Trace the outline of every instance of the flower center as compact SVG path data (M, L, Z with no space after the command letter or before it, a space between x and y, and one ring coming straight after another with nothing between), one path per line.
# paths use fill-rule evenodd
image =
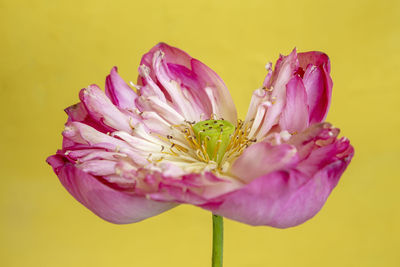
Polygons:
M196 123L192 128L197 139L200 140L200 145L204 147L207 153L210 160L214 161L219 164L221 161L225 153L233 135L235 131L235 126L231 123L227 121L223 120L207 120Z

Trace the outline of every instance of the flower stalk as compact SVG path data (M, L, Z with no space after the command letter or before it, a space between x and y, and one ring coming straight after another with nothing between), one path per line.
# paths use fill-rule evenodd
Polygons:
M212 214L213 222L213 237L212 258L212 267L222 267L223 265L223 217L218 215Z

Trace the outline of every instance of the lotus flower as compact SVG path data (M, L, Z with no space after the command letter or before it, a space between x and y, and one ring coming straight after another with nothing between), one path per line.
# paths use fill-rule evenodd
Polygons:
M289 56L280 56L273 71L271 62L266 66L268 73L261 88L254 91L245 120L238 120L234 103L223 81L213 70L181 50L162 43L152 48L141 60L138 80L133 89L119 76L115 66L106 78L105 93L95 84L81 90L79 103L66 109L68 118L63 135L62 149L47 159L65 188L81 203L100 217L112 223L123 224L137 222L165 211L183 203L191 204L211 211L215 214L251 225L265 225L281 228L291 227L303 223L315 215L322 207L352 158L354 151L347 138L338 138L339 130L324 121L330 105L332 85L329 58L321 52L297 53L295 49Z

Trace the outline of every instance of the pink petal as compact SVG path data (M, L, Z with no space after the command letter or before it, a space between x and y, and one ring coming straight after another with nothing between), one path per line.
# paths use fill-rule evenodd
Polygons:
M88 114L83 104L81 103L77 103L77 104L70 106L69 107L65 109L65 111L69 117L70 120L72 121L76 121L81 122L86 120L88 116Z
M167 64L167 63L161 50L155 53L152 67L157 79L168 94L174 107L186 120L191 121L196 121L200 120L200 115L194 107L194 103L190 101L188 94L185 95L180 83L172 76Z
M296 134L292 140L288 140L299 149L299 161L295 166L286 165L269 173L265 173L242 188L230 193L218 197L201 206L223 216L252 225L267 225L280 228L291 227L302 223L314 216L321 208L353 157L354 150L346 138L336 139L338 131L325 122L312 126L302 133ZM257 167L262 168L270 162L259 160L254 164L249 160L241 165L243 174L247 163L249 174ZM254 162L258 159L254 156Z
M142 113L143 123L149 128L151 132L157 133L162 135L165 136L169 135L171 132L171 124L169 123L164 119L157 113L153 111L149 111L149 112L146 111Z
M100 132L93 128L83 123L79 122L67 122L63 134L64 138L67 138L79 144L87 144L93 146L97 144L110 144L109 148L110 147L115 148L113 147L129 148L128 144L120 140Z
M260 88L261 89L257 89L254 91L253 92L250 104L248 110L245 120L246 122L250 122L252 118L253 119L254 119L257 113L259 107L262 103L266 101L267 92L264 90Z
M140 110L146 112L146 111L150 112L154 112L161 116L165 121L171 125L177 125L182 124L185 120L185 118L172 107L167 103L164 102L157 97L156 96L144 97L140 96L142 97L139 97L137 103Z
M318 171L318 170L322 169L327 165L337 160L341 160L349 164L353 156L354 151L347 139L339 139L332 143L324 146L319 147L313 150L311 154L299 164L297 168L302 172L308 175L312 175Z
M181 86L184 93L190 100L193 105L196 109L198 113L202 113L207 114L207 119L212 112L213 111L208 100L207 102L207 96L202 88L199 77L192 69L192 65L191 64L190 69L185 66L176 64L168 63L168 67L169 73L172 79L178 82ZM191 58L191 62L195 61Z
M272 91L271 95L272 97L273 105L269 107L265 116L263 123L260 128L257 138L259 140L263 138L274 125L278 123L278 120L286 101L286 84L295 76L295 70L298 68L297 53L295 48L290 55L284 57L280 57L276 64L275 69L270 80Z
M328 74L330 73L330 63L329 58L325 53L317 51L309 51L311 52L298 53L299 66L305 70L309 65L321 66L322 65L325 69Z
M113 160L109 160L99 159L98 160L94 159L94 160L85 161L85 162L77 164L74 166L80 169L84 172L95 176L102 176L111 175L115 173L115 168L117 164L117 161Z
M150 66L152 65L153 57L154 53L160 50L165 54L166 62L171 63L184 66L188 68L190 68L191 63L190 62L192 58L189 54L188 54L182 50L175 47L169 46L168 44L164 43L159 43L153 47L150 51L143 56L141 60L140 65L144 64L145 65ZM153 75L153 81L155 77Z
M315 148L321 147L321 141L325 145L335 142L340 130L336 128L333 128L331 124L327 123L317 123L319 124L314 124L309 127L304 131L299 133L292 136L288 142L296 147L301 160L306 159Z
M263 142L252 145L246 149L240 157L233 163L231 171L233 175L237 177L243 182L248 183L261 176L277 170L287 169L294 166L298 160L296 149L295 147L287 144L278 145L274 146L266 142Z
M105 133L109 132L111 130L110 127L99 121L92 118L86 109L84 104L80 102L65 109L66 114L67 112L68 118L68 122L80 122L90 126L94 128L100 132Z
M143 56L139 70L141 78L139 82L145 86L140 90L143 91L142 95L149 95L153 90L161 100L168 99L181 114L189 121L196 120L200 120L200 114L209 114L209 105L206 94L200 89L196 74L191 69L191 62L192 58L185 52L177 48L169 46L163 42L154 47L147 53ZM159 92L160 92L166 96L160 96Z
M112 67L110 74L106 78L105 94L109 97L113 104L123 109L135 109L135 101L137 97L136 93L131 89L119 75L117 71L117 67Z
M210 172L206 172L202 173L195 173L185 174L178 176L168 176L163 173L155 174L157 173L147 174L145 181L150 179L155 180L159 179L157 184L157 188L156 192L150 193L148 194L152 199L164 201L170 201L195 205L200 205L208 202L208 200L223 194L229 193L242 187L243 183L234 179L226 177L218 177L214 174Z
M47 161L53 168L63 185L74 198L104 220L118 224L124 224L137 222L156 215L176 206L177 204L168 202L168 203L149 200L141 196L132 195L111 188L97 178L77 168L70 163L64 161L60 155L55 155L48 158Z
M307 96L303 83L300 77L296 76L290 80L286 86L286 102L281 115L280 122L280 126L282 130L286 130L291 133L297 133L301 132L308 127L309 117L308 111Z
M261 177L255 180L243 188L211 201L202 207L210 210L219 215L251 225L267 225L279 228L285 228L295 226L304 222L311 218L321 209L330 193L336 185L340 177L348 164L343 161L336 161L317 172L313 177L308 177L296 170L288 171L277 171Z
M314 52L300 53L298 56L300 65L305 71L303 79L304 86L305 86L308 98L308 102L310 113L310 123L314 123L323 121L326 118L330 105L333 84L329 73L330 71L330 64L328 56L324 53L312 51Z
M79 122L68 122L63 132L64 140L72 141L72 143L64 142L63 148L67 150L72 150L76 149L75 145L80 145L79 149L85 149L89 148L92 149L96 149L100 148L109 151L119 151L129 156L131 160L135 163L140 166L147 163L147 160L138 153L132 149L132 147L127 143L121 140L100 132L89 126Z
M182 115L188 116L193 109L197 113L204 113L202 119L209 119L214 112L216 116L230 121L236 124L236 110L229 92L221 79L215 72L199 61L189 56L188 54L181 50L163 43L160 43L154 47L146 54L142 58L141 65L147 66L149 70L148 76L159 85L164 93L166 98L176 104ZM143 74L139 82L145 86L149 84L149 79ZM159 51L162 51L163 61L154 65L154 61L157 60ZM180 87L177 88L171 87L171 80ZM218 104L213 106L213 102Z
M98 122L103 125L110 128L110 131L115 130L123 130L128 132L132 132L132 127L130 123L129 117L122 113L110 100L100 88L96 85L92 85L87 88L80 90L80 98L86 109L92 118Z
M268 62L265 67L268 72L264 80L263 85L264 88L268 88L270 84L270 81L272 77L273 72L272 67L272 62Z
M218 103L218 110L214 111L218 118L222 118L236 124L237 120L237 115L236 108L233 101L231 96L225 84L221 78L211 69L201 62L193 58L192 62L192 66L193 72L197 74L200 84L203 89L210 88L216 103Z

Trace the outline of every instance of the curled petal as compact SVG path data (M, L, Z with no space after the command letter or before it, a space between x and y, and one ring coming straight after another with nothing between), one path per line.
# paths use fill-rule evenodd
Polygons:
M297 53L295 48L290 55L283 57L281 56L277 63L274 71L270 80L270 86L272 90L271 96L272 104L268 109L264 118L263 123L260 128L257 139L261 140L275 124L277 124L281 113L286 101L286 84L295 76L295 70L298 68Z
M159 115L168 123L172 125L177 125L182 124L185 120L185 118L172 107L155 96L151 96L146 98L141 96L142 97L139 97L137 102L139 107L143 111L147 111L151 112L153 111Z
M75 121L82 122L87 120L88 118L88 113L82 103L77 103L77 104L67 107L69 108L64 109L68 116L70 121Z
M93 128L89 126L79 122L67 122L64 132L63 130L64 141L67 140L63 145L64 150L70 150L86 148L95 149L99 148L104 149L108 151L122 152L130 157L132 161L139 165L143 165L147 162L145 158L139 155L137 152L133 151L131 146L127 143L121 140L108 135L97 131ZM67 142L71 140L72 143Z
M326 145L320 146L323 141L321 140L315 141L314 145L316 148L311 152L309 156L300 163L298 167L299 170L308 175L312 175L317 172L321 169L335 161L340 160L348 164L349 164L353 156L354 151L352 147L346 138L343 138L331 143ZM329 139L328 142L332 142Z
M106 78L105 94L109 97L113 104L123 109L131 109L135 108L135 101L137 97L136 93L131 89L119 75L117 71L117 67L112 67L110 74Z
M143 73L139 79L139 83L145 86L152 84L158 84L166 99L175 104L182 115L186 116L189 121L194 118L197 120L203 119L208 119L214 114L219 118L223 118L236 124L236 110L229 92L221 79L215 72L199 61L191 57L186 53L181 50L163 43L160 43L151 49L148 53L143 56L140 69L147 69L139 72ZM202 115L202 118L197 118L194 114ZM219 104L213 106L213 102ZM155 83L151 83L150 79Z
M301 68L305 70L309 65L319 66L323 66L327 73L329 74L330 72L330 63L329 58L325 53L317 51L312 51L308 52L300 53L298 55L299 65Z
M106 134L102 133L87 125L79 122L68 122L65 127L63 132L63 136L79 144L86 144L90 145L103 144L109 144L111 148L122 147L128 147L127 144L121 141Z
M292 133L296 132L297 133L301 132L308 127L309 118L307 100L307 95L302 81L300 77L296 76L290 80L286 86L286 102L281 115L280 122L280 126L282 130L286 130Z
M110 100L100 88L96 85L92 85L87 88L82 89L80 93L80 98L86 109L92 118L101 124L107 127L112 131L113 129L118 130L123 130L131 133L131 126L129 122L129 117L122 113Z
M48 158L47 161L53 168L63 185L73 197L97 215L105 220L113 223L122 224L137 222L165 211L178 205L172 202L167 203L150 200L140 196L131 195L125 192L116 190L108 186L97 178L79 169L70 163L65 161L59 155L55 155Z
M187 53L182 50L168 45L164 43L160 43L156 45L150 50L150 51L143 56L141 60L140 65L152 66L153 59L154 55L154 53L160 50L164 52L165 58L168 63L185 66L186 68L190 69L191 62L190 64L190 62L192 58ZM152 80L156 80L153 72L150 72Z
M334 128L331 124L324 122L326 123L322 123L314 124L309 127L304 131L299 133L292 136L288 142L296 147L299 154L301 160L306 159L310 154L316 147L320 147L322 145L327 145L335 142L338 135L340 131L338 128Z
M203 89L208 88L212 89L212 94L218 104L218 109L215 114L218 118L222 118L236 124L237 118L237 114L236 109L231 96L225 84L221 78L211 69L201 62L193 58L192 63L192 68L199 78L199 81Z
M309 119L310 123L314 123L323 121L326 118L330 105L333 84L330 75L330 64L328 56L325 54L320 52L312 51L313 52L299 53L298 56L300 66L305 72L303 77L303 81L307 94L309 110L310 110L310 117Z
M245 120L247 122L249 122L256 117L257 111L260 105L268 99L266 99L267 93L265 90L261 89L257 89L253 92L251 100L247 114Z
M172 125L164 119L157 113L153 111L147 112L146 111L142 113L143 123L153 132L167 136L171 131Z
M68 118L68 122L80 122L84 124L88 125L100 132L102 133L106 133L110 131L110 127L99 121L93 118L88 112L84 104L80 102L65 109L66 114L67 112Z

